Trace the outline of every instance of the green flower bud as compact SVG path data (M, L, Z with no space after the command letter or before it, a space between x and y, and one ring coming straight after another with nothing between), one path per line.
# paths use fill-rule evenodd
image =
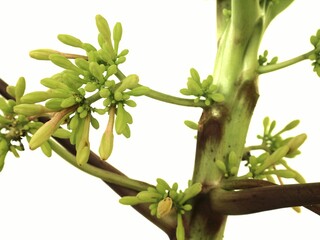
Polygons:
M156 179L157 185L157 186L160 185L158 186L162 186L162 188L166 190L170 190L171 189L169 185L164 179L158 178Z
M20 102L20 99L23 95L25 91L26 85L25 78L21 77L20 77L17 82L15 88L15 97L17 102Z
M215 161L215 163L219 170L224 174L228 174L227 168L226 165L222 160L219 159Z
M79 152L78 150L76 156L76 161L79 166L83 166L82 165L86 164L89 158L90 152L90 148L87 146L83 147Z
M47 92L41 91L36 91L27 94L21 97L20 101L22 102L20 103L35 103L44 101L51 97Z
M36 132L32 137L29 142L29 146L31 150L33 150L37 148L50 138L50 137L57 129L61 124L74 110L73 108L69 108L61 111L55 114L51 119L51 120L42 125Z
M114 27L113 30L113 37L115 52L117 55L120 39L121 41L122 33L122 27L121 23L117 22Z
M303 133L304 134L301 134L291 139L287 144L287 145L290 149L288 153L289 154L294 152L303 144L307 137L307 135Z
M40 60L50 60L49 57L52 54L59 54L59 52L51 49L36 49L38 50L34 50L29 53L29 56L35 59Z
M62 139L66 139L70 138L71 133L67 130L63 128L59 128L51 135L54 137L60 138Z
M136 196L126 196L122 197L119 201L119 203L126 205L134 205L139 204L141 203L141 199L140 201Z
M99 57L104 61L111 65L115 64L114 63L113 60L113 58L112 54L111 54L107 51L103 49L100 49L98 52Z
M82 58L76 58L75 60L75 64L81 69L87 71L89 71L89 62L86 60Z
M113 149L113 144L114 138L113 131L114 123L115 111L115 107L112 107L109 112L109 118L107 126L105 131L102 137L99 148L99 154L101 159L103 160L107 160L111 154Z
M109 89L107 88L103 88L99 91L99 95L103 98L108 98L109 97L111 93Z
M263 163L263 164L257 167L255 171L255 175L259 175L261 173L266 169L280 161L282 158L286 156L290 149L287 145L285 145L279 148L269 156L266 159Z
M82 48L83 43L77 38L70 35L64 34L59 34L58 37L59 40L63 43L67 45L75 47Z
M120 64L124 63L126 61L126 57L122 56L121 56L117 58L115 64L119 65Z
M127 106L132 107L136 107L137 105L135 101L131 100L126 100L125 103Z
M183 204L187 201L200 193L202 189L202 184L200 183L194 183L194 184L190 186L183 192L184 194L183 193L183 197L179 202L179 204Z
M213 81L213 77L212 75L208 75L207 79L203 80L201 84L203 89L208 89L211 85Z
M114 64L112 65L107 68L107 78L117 73L118 70L116 65Z
M178 213L177 218L177 222L176 235L176 239L179 240L185 240L185 232L183 223L182 214Z
M116 90L116 91L121 92L126 91L124 90L134 88L138 86L139 78L137 75L133 74L131 74L132 75L128 75L126 78L125 77L122 81L120 85Z
M61 55L57 54L51 54L49 57L50 60L56 65L65 69L68 69L76 72L80 74L83 74L83 70L80 69L76 66L69 60L65 57Z
M6 88L6 92L10 95L15 98L15 86L8 85Z
M94 77L98 79L101 84L105 82L105 80L103 74L103 73L105 69L102 69L98 63L94 62L90 62L89 65L89 69L91 73Z
M223 94L219 93L212 93L214 94L210 94L211 99L214 101L219 103L224 101L224 99L225 99Z
M180 90L180 93L187 96L193 95L193 93L188 89L184 88Z
M201 84L200 79L199 73L198 73L196 69L192 68L190 70L191 77L196 83L200 85Z
M63 107L61 107L61 104L64 99L62 98L53 98L49 100L45 103L45 107L53 111L59 111L63 109Z
M27 116L43 115L44 114L53 111L41 105L37 104L19 104L14 107L14 111L15 113Z
M121 51L119 55L118 53L118 57L125 56L129 53L129 50L127 49L125 49Z
M139 96L146 95L150 90L150 88L143 86L138 86L127 92L125 93L131 96Z
M47 157L51 157L52 155L52 149L48 141L46 141L40 146L42 151Z
M187 85L188 88L192 94L193 95L197 96L201 96L203 95L203 91L200 84L196 82L193 78L188 78Z
M96 15L96 25L100 33L103 37L103 38L107 43L111 45L112 44L111 39L111 33L109 25L107 21L104 17L100 15Z
M152 192L146 191L142 191L137 194L137 198L141 201L146 202L156 202L160 199L164 197L159 193Z
M184 123L186 126L194 130L198 130L199 127L197 123L194 122L189 120L185 120Z
M76 100L74 96L70 96L72 97L69 97L65 99L62 101L60 106L63 108L67 108L72 106L76 104L77 104Z

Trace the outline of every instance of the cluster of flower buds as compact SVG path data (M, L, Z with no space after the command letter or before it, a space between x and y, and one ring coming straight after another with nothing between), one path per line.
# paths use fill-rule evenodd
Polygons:
M30 52L30 56L39 60L48 60L64 70L52 76L41 80L41 84L49 89L45 91L35 91L24 95L10 87L9 91L18 100L13 112L32 118L44 116L50 117L49 121L44 124L34 133L29 142L30 148L35 149L39 147L43 148L48 156L50 147L46 140L61 131L61 125L66 124L68 134L62 133L70 138L71 143L75 145L77 151L76 160L79 165L86 163L90 153L90 146L89 135L90 127L99 128L99 121L94 117L94 113L103 114L109 113L106 129L102 136L99 151L101 159L106 160L110 156L113 146L113 129L118 133L130 138L130 130L129 125L134 121L125 106L135 107L136 103L130 97L135 96L141 96L148 92L149 88L139 85L139 79L137 75L133 74L126 77L119 73L118 65L125 62L128 49L119 52L119 44L122 37L122 27L120 23L115 23L112 34L107 20L100 15L96 15L96 25L99 32L98 37L99 49L88 43L83 42L74 36L63 34L58 35L58 39L64 44L84 50L85 55L65 53L49 49L39 49ZM100 102L100 106L93 105Z
M192 209L192 205L188 201L200 193L202 189L202 185L200 183L196 183L192 184L189 180L189 185L184 191L178 190L178 185L179 184L175 183L171 186L164 180L160 178L157 179L157 185L154 187L148 187L148 189L144 191L139 192L136 196L126 196L121 198L119 202L125 205L134 205L144 203L150 203L149 207L151 215L161 218L169 214L177 214L177 221L176 236L178 240L185 240L185 234L183 222L182 218L184 213Z
M187 84L187 88L180 89L180 93L184 95L191 96L195 96L194 102L199 102L203 97L207 106L211 105L214 102L221 102L224 100L224 96L220 93L217 92L217 86L213 84L213 76L209 75L207 78L202 81L200 79L199 73L193 68L191 68L190 71L191 77L188 78Z
M277 133L273 134L273 131L276 126L276 121L271 121L267 116L263 121L264 131L262 136L258 134L258 138L262 140L260 147L256 149L265 151L258 156L249 156L247 165L249 168L249 172L246 176L261 179L267 179L268 181L275 182L274 178L271 176L276 176L281 184L281 178L290 178L300 183L304 183L305 181L301 175L296 171L289 167L285 158L289 159L294 157L300 154L299 147L303 144L307 137L306 134L300 134L294 137L290 137L283 139L282 134L296 127L300 122L297 120L292 121L283 128Z
M40 105L30 104L23 104L22 101L24 95L26 83L24 78L20 77L15 86L8 86L6 90L11 95L12 99L7 100L3 98L0 98L0 110L2 111L2 115L0 115L0 127L1 131L0 136L0 172L4 166L5 158L8 152L12 152L15 157L19 157L18 151L23 151L24 147L22 140L25 136L28 141L30 141L31 137L38 129L44 125L42 122L37 121L36 115L44 115L50 112L46 107ZM50 157L52 153L50 145L45 139L40 145L41 149L46 156ZM70 133L60 128L53 131L52 135L62 138L68 138L69 134Z
M265 50L262 55L259 55L258 62L260 66L269 65L276 64L278 60L278 57L274 57L271 59L272 60L268 62L268 52L269 51Z
M311 43L314 47L314 51L310 56L309 54L309 59L313 61L312 65L313 67L313 71L316 72L319 77L320 77L320 28L315 35L311 36L310 41Z

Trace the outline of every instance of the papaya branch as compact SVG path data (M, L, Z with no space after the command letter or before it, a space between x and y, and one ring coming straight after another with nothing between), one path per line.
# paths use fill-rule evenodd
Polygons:
M156 217L150 215L150 211L147 204L140 204L138 205L132 206L135 210L152 222L170 236L175 233L176 220L169 216L160 219ZM91 165L91 170L96 171L92 168L94 168L101 173L101 170L104 170L105 172L109 172L109 175L116 175L123 179L129 179L125 174L105 161L101 161L100 157L93 152L91 150L87 164L89 168ZM103 180L109 187L121 197L126 196L135 196L140 191L135 187L131 188L125 187L114 182L112 184L108 181ZM53 137L58 144L54 145L54 150L61 148L74 156L76 155L76 150L74 145L72 145L68 139L64 139ZM7 93L6 89L8 84L0 78L0 95L7 99L14 99L11 95ZM131 180L136 183L138 187L142 189L153 185L135 180ZM38 120L42 122L46 123L49 119L45 117L42 117Z
M210 196L211 206L213 210L222 214L231 215L238 215L247 214L276 209L289 207L302 206L319 215L320 215L320 183L293 184L283 185L276 185L270 182L262 180L247 179L245 180L226 180L222 182L220 188L215 188L210 191Z

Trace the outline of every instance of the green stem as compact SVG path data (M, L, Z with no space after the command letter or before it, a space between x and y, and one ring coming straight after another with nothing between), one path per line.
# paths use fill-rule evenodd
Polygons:
M201 101L195 103L193 99L189 99L181 98L173 96L166 94L150 89L149 91L145 96L164 102L165 102L182 106L195 107L208 107L204 104L206 103L202 100L199 100ZM123 80L126 77L119 69L118 72L115 74L119 80ZM143 85L138 85L141 86Z
M304 60L308 59L310 55L314 53L316 51L314 50L313 50L306 53L291 59L280 63L263 66L259 66L258 69L258 74L262 74L275 71L292 65Z
M89 105L90 104L91 104L99 100L100 99L101 99L100 93L98 92L96 92L96 93L92 95L86 99Z
M59 144L53 140L49 139L49 143L53 151L54 151L61 157L74 166L83 171L89 174L99 178L109 183L116 184L120 186L124 187L138 191L143 191L147 189L150 185L136 180L131 179L127 177L116 174L109 171L104 170L100 168L95 167L89 164L85 164L81 166L77 164L75 156L68 151Z

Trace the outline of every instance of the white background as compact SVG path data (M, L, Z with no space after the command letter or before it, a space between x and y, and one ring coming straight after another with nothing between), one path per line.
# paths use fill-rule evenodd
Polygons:
M172 94L179 94L179 89L185 87L190 67L195 67L204 78L212 72L215 53L215 5L213 0L164 0L160 1L132 0L89 1L79 0L35 1L12 0L0 2L0 77L12 85L21 76L26 77L29 91L42 89L38 81L61 70L48 62L40 62L29 58L28 51L39 48L51 48L69 52L73 50L55 39L58 33L72 34L85 42L96 43L95 14L103 14L112 26L118 21L122 22L124 32L121 47L131 50L126 63L121 67L125 74L135 73L139 75L142 83L154 89ZM94 240L111 239L131 239L162 240L168 237L129 207L120 205L117 196L100 180L79 171L55 155L48 160L40 151L25 151L19 160L8 154L4 170L0 174L0 239L8 240L19 239L47 240L60 239ZM109 161L130 177L154 183L157 177L162 177L172 184L176 180L183 189L192 175L195 140L193 131L184 126L183 121L187 119L197 121L201 110L170 105L145 98L139 98L137 107L130 110L133 116L132 137L128 140L121 136L116 136L114 152ZM311 62L307 61L271 74L260 76L260 98L254 116L247 143L256 143L255 136L262 131L262 118L267 115L279 121L278 128L294 119L300 119L301 123L294 133L306 132L309 138L302 148L303 154L289 163L301 172L309 182L319 181L320 158L317 152L320 146L319 107L320 79L312 71ZM225 240L244 239L318 239L320 217L304 209L299 215L289 208L257 214L230 217L225 234ZM308 39L320 26L319 8L320 4L317 0L297 1L270 25L260 50L268 49L271 56L277 55L282 61L313 49ZM100 132L92 132L92 149L97 151Z

